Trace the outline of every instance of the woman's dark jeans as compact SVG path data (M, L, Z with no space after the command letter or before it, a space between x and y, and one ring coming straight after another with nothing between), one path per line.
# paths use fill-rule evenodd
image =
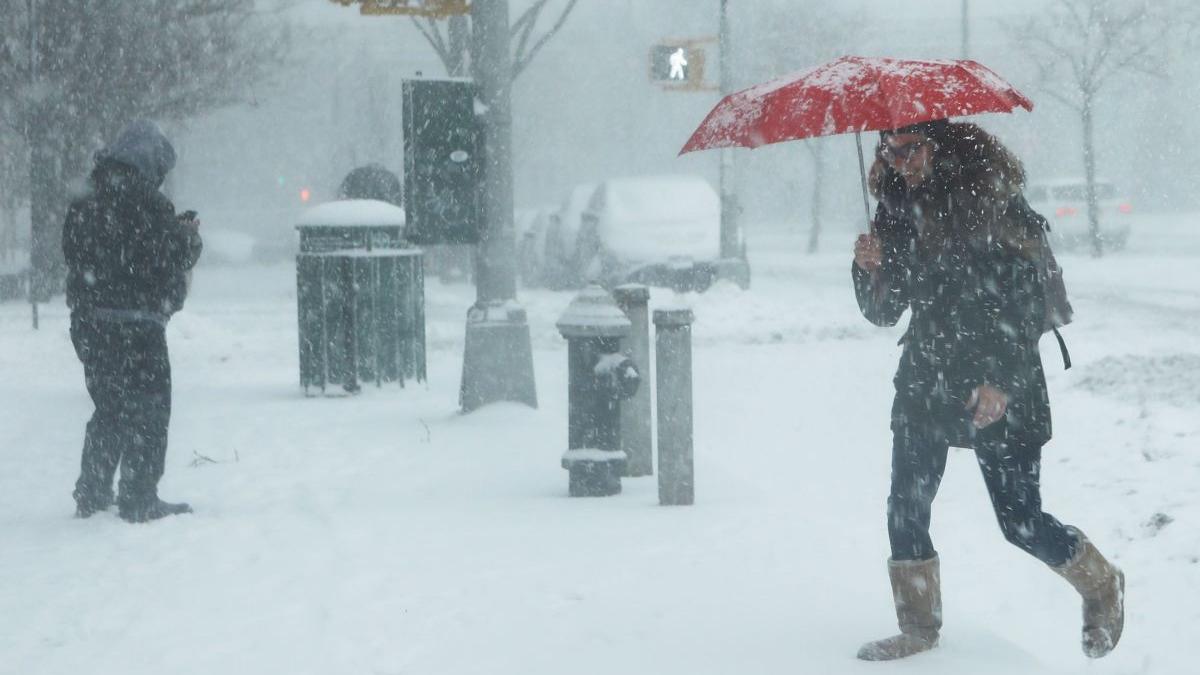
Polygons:
M1041 445L1029 445L1013 441L977 439L975 452L1002 532L1009 542L1051 566L1061 566L1073 556L1076 542L1070 530L1052 516L1042 511L1039 476L1040 472ZM911 421L894 423L891 490L888 502L888 526L893 560L926 560L936 555L929 533L932 506L946 466L949 444L944 434Z

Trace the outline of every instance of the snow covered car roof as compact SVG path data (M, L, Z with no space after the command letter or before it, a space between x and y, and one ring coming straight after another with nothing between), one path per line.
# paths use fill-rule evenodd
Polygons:
M604 182L593 197L589 210L599 218L598 233L607 250L628 262L646 263L679 258L706 260L719 258L720 238L720 199L713 187L700 175L668 175L614 178Z

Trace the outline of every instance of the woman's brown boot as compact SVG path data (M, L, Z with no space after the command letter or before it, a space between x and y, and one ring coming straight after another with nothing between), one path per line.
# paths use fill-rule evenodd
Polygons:
M1081 531L1072 528L1078 539L1075 555L1062 566L1051 568L1070 583L1083 597L1082 649L1087 656L1093 658L1103 657L1113 650L1119 641L1123 631L1124 617L1124 591L1125 581L1123 572L1107 561Z
M939 631L942 626L939 559L935 556L929 560L903 561L888 560L888 566L900 630L900 634L863 645L858 652L859 660L878 661L900 659L937 647Z

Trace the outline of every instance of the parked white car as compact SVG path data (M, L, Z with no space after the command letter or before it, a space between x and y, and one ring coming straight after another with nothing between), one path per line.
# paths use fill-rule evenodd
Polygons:
M704 290L719 276L721 204L718 194L703 177L694 174L613 178L605 181L596 189L582 218L583 226L577 239L576 263L579 276L584 280L597 280L608 286L631 282L671 286L681 290Z
M519 210L515 219L519 276L526 286L535 287L543 285L545 263L544 259L545 243L552 217L557 211L557 207L542 206Z
M574 186L563 201L559 209L548 214L542 230L533 244L537 256L540 284L553 289L573 288L580 285L577 260L578 238L582 223L581 217L597 187L596 183L585 183Z
M1029 204L1049 220L1051 242L1055 247L1065 249L1088 246L1090 239L1086 195L1086 180L1079 178L1069 178L1032 183L1026 187L1024 193ZM1107 249L1119 249L1125 246L1131 229L1133 207L1129 199L1119 194L1113 182L1097 178L1096 185L1101 241Z

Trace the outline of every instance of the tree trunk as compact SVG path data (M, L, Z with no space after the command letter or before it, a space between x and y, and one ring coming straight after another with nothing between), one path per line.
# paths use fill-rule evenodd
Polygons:
M30 252L31 277L30 290L31 300L35 302L47 302L53 294L60 291L65 280L65 264L62 257L61 244L60 191L57 187L65 184L60 175L63 163L57 158L53 140L55 136L44 119L33 123L29 131L30 165L30 215L31 229Z
M811 255L819 250L819 240L822 228L822 203L823 181L825 166L825 147L819 140L809 141L815 146L811 148L812 152L814 172L811 200L811 223L807 251Z
M483 117L486 155L483 202L484 227L476 258L476 304L468 311L460 401L463 412L469 412L498 401L513 401L536 407L537 403L529 328L525 311L516 304L516 265L513 202L512 134L511 95L513 71L509 45L508 0L488 0L473 3L471 9L474 35L471 58L482 108L478 113Z
M515 298L515 239L513 219L512 119L511 111L512 67L509 45L508 4L506 0L494 0L472 4L472 20L478 61L474 64L482 103L486 142L486 161L483 206L485 224L479 247L477 278L477 303L494 304Z
M464 77L469 75L467 67L470 33L470 25L467 16L456 15L449 18L447 33L448 51L450 60L446 65L448 73L451 77Z
M1082 114L1084 161L1086 188L1086 203L1089 235L1093 257L1101 257L1103 253L1103 244L1100 231L1099 212L1096 190L1096 168L1094 138L1094 99L1092 94L1088 93L1083 100Z

